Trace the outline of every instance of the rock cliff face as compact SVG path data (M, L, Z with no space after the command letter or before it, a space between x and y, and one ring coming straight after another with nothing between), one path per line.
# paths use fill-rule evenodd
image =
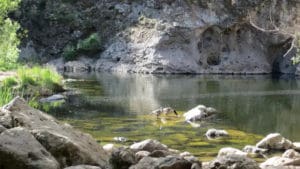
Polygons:
M87 37L93 33L98 32L102 39L102 46L97 53L80 53L79 56L88 57L92 55L94 60L83 65L90 70L128 72L155 73L270 73L274 72L285 73L295 73L297 65L292 64L291 58L296 54L296 48L290 49L296 31L300 31L300 2L296 0L283 1L271 0L223 0L219 1L209 0L172 0L120 1L102 1L90 0L86 1L68 0L59 0L55 2L48 0L24 0L21 7L20 11L13 14L29 32L28 38L23 41L23 57L33 52L38 56L60 57L67 45Z

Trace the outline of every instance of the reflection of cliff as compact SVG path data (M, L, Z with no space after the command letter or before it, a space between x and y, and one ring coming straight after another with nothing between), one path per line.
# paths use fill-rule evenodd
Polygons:
M181 111L185 111L199 104L210 106L217 108L222 114L218 117L222 120L221 122L239 129L264 135L270 132L280 132L292 139L300 139L300 137L297 133L300 129L300 125L296 124L300 122L300 103L300 91L298 91L299 85L296 80L276 80L272 79L267 76L246 76L241 77L233 76L180 76L142 75L102 74L96 74L97 81L90 84L89 86L87 82L82 82L82 86L77 87L83 91L87 90L85 98L87 102L84 107L80 107L80 111L89 110L90 112L101 113L106 112L114 116L120 116L125 113L142 114L146 114L152 110L162 106L171 106ZM103 92L99 92L100 88Z

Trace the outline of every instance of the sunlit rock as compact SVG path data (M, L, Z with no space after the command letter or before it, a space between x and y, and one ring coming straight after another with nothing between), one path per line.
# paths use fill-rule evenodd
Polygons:
M168 150L168 147L165 145L156 140L149 139L136 143L132 144L129 148L135 151L147 151L152 152L156 150Z
M227 136L229 135L227 131L224 130L210 129L205 133L205 136L209 138L210 139L218 137L222 137Z
M293 143L289 140L283 137L281 134L277 133L273 133L268 135L256 144L257 147L267 149L285 150L288 149L293 148Z

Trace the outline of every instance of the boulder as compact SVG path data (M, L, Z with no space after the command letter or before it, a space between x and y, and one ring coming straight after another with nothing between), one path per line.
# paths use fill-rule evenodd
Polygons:
M101 169L101 168L97 166L83 165L80 165L76 166L71 166L63 169Z
M225 148L220 149L218 153L218 157L217 155L218 158L221 157L227 156L232 154L241 156L245 156L246 157L247 155L248 154L238 149L229 147L225 147Z
M113 169L127 169L132 165L136 163L135 154L131 149L121 147L112 153L110 160L110 164L112 165Z
M186 121L193 121L202 120L212 117L215 113L216 115L217 110L211 107L207 107L203 105L199 105L197 106L185 113L182 115L184 116Z
M56 95L48 96L50 97L40 99L40 102L52 102L64 100L66 97L60 94L54 94Z
M0 134L0 168L7 169L32 169L30 168L39 169L58 169L60 168L58 163L52 155L39 143L29 131L25 129L20 127L15 128L6 130Z
M300 142L294 142L293 144L293 148L296 150L300 151Z
M6 128L1 125L0 126L0 134L6 130Z
M226 154L222 155L218 155L218 157L214 160L210 162L203 165L203 169L243 169L260 169L260 168L256 162L250 158L244 155L238 154Z
M300 153L299 153L292 149L288 149L290 150L286 150L284 154L280 157L278 156L273 157L267 160L259 166L264 169L269 168L275 167L280 168L280 167L284 168L285 167L294 168L298 166L300 169Z
M186 160L176 157L166 157L160 158L144 157L144 158L140 160L137 164L130 167L130 169L191 169L192 163Z
M143 151L141 150L145 151L152 152L156 150L166 150L167 152L168 148L166 145L165 145L156 140L149 139L136 143L135 143L130 146L130 150L131 148L132 150L137 152L138 151Z
M228 136L229 135L227 131L223 130L211 129L209 129L205 134L206 137L211 138L221 137Z
M145 157L149 156L150 154L150 152L146 151L137 151L139 152L135 153L135 159L138 161Z
M245 152L251 155L256 156L256 157L261 156L268 151L267 149L257 148L259 147L248 145L247 145L243 148L243 152Z
M53 117L33 108L29 107L23 99L18 97L13 99L10 103L2 108L0 112L5 118L1 118L0 123L4 126L8 128L12 128L20 126L25 128L30 131L33 135L45 148L48 151L53 155L60 164L62 168L63 167L78 165L82 164L93 165L99 166L103 168L108 165L108 156L106 153L91 136L78 131L74 129L69 125L64 125L57 121ZM3 119L6 121L2 124Z
M155 150L148 155L151 157L165 157L172 154L171 152L164 150Z
M112 152L117 150L117 148L113 145L115 144L107 144L102 147L106 153L111 154Z
M277 133L273 133L268 135L256 144L256 147L267 149L281 150L285 150L288 149L293 148L294 145L293 144L291 141L283 137L281 134Z

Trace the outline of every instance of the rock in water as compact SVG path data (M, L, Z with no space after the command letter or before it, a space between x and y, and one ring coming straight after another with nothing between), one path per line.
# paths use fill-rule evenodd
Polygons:
M284 150L288 149L293 148L294 145L293 144L291 141L285 138L278 133L273 133L268 135L256 144L256 147L267 149Z
M52 155L40 144L28 130L20 127L14 127L16 128L9 129L0 134L0 168L7 169L32 169L30 168L39 169L61 169L58 163Z
M45 149L50 152L53 156L59 163L61 167L73 166L82 164L95 165L105 168L108 164L108 156L106 153L90 135L82 133L74 129L69 125L64 125L59 122L52 117L38 110L29 107L23 99L18 97L13 99L9 104L5 106L0 110L0 114L5 118L0 118L0 124L4 126L9 129L21 126L20 127L26 128Z
M206 132L206 135L205 133L206 137L210 138L209 139L213 138L220 137L228 136L229 135L227 131L224 130L210 129Z
M165 145L156 140L149 139L136 143L133 144L129 147L134 151L145 151L152 152L156 150L166 150L167 152L168 148L166 145Z

